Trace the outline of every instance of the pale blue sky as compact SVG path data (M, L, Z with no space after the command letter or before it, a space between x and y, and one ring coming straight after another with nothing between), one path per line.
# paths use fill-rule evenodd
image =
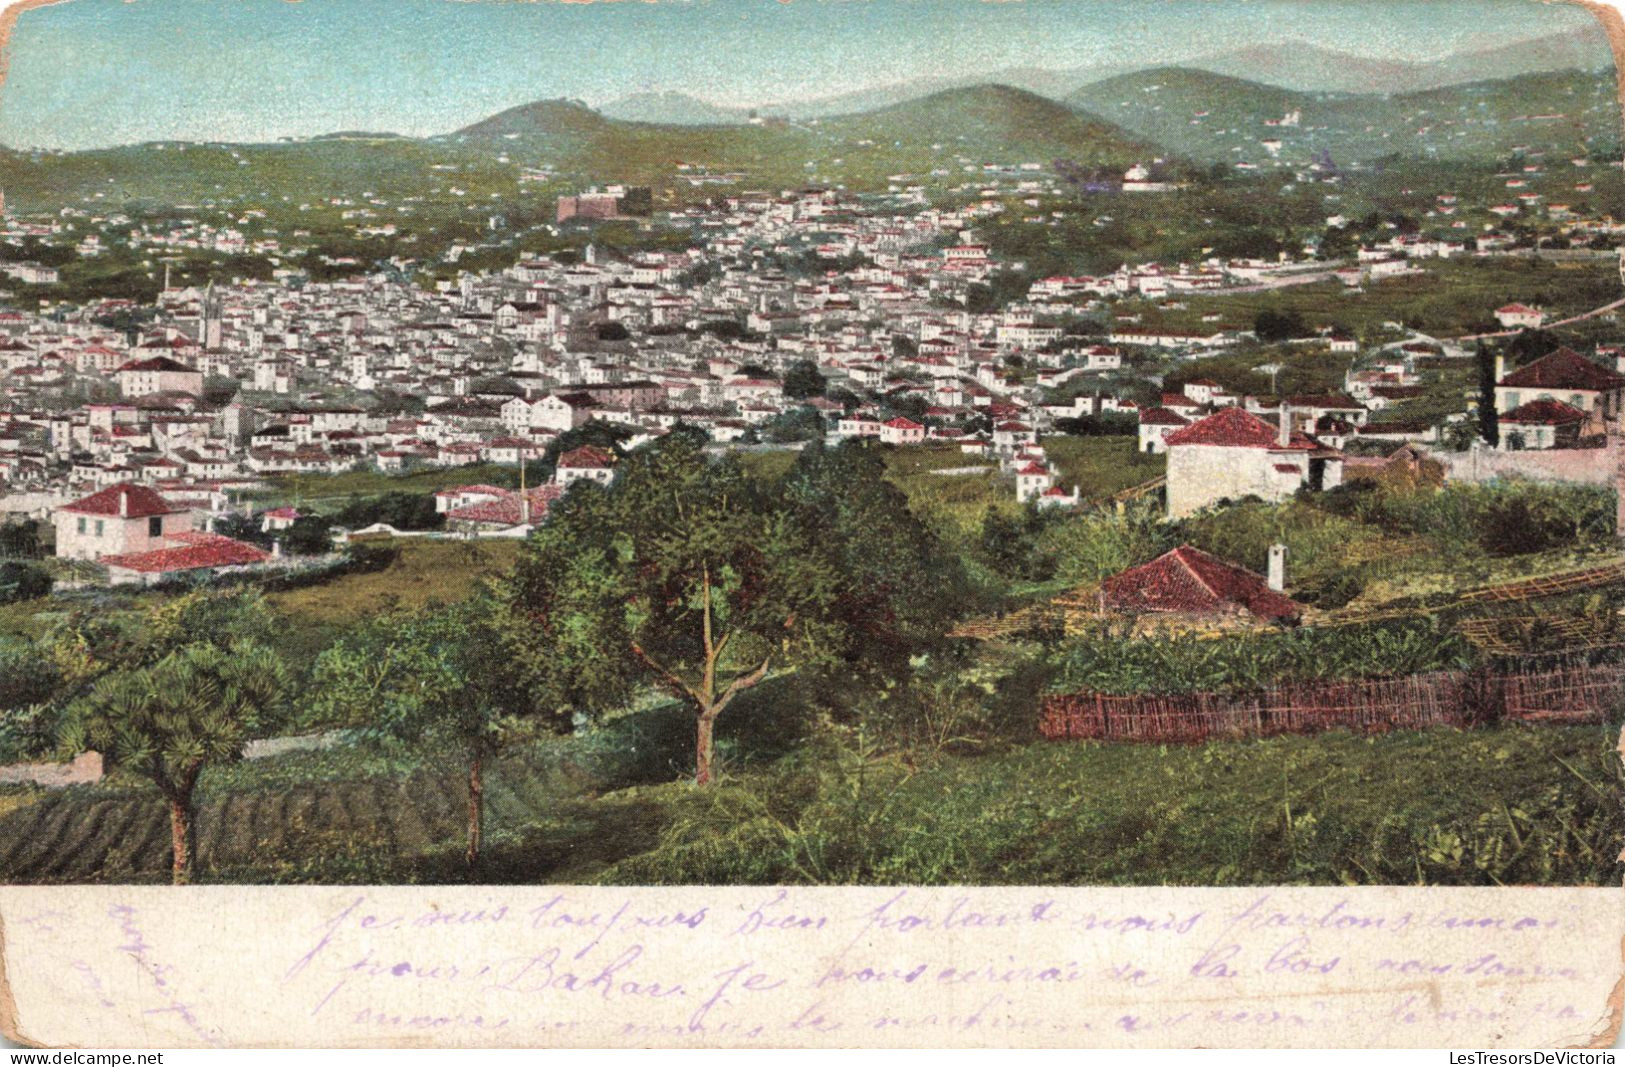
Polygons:
M261 140L351 129L387 130L415 135L446 132L498 110L535 99L564 96L599 104L636 90L680 90L726 105L794 100L937 75L1023 66L1062 69L1121 62L1166 62L1261 41L1296 39L1371 56L1426 59L1596 24L1582 9L1508 0L1093 0L666 0L643 2L384 0L69 0L21 14L12 44L9 77L0 90L0 144L75 148L157 139Z

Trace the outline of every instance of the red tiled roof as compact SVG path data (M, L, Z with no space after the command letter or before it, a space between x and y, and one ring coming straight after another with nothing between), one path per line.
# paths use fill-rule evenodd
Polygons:
M1269 619L1292 618L1302 613L1299 604L1269 588L1263 577L1185 544L1149 562L1122 572L1102 582L1102 595L1107 606L1122 611L1213 613L1242 609L1256 616Z
M270 553L253 545L219 535L195 531L172 534L165 540L179 542L181 546L139 553L103 556L100 561L103 565L146 573L166 573L229 566L237 566L261 563L272 558Z
M512 493L502 499L453 510L447 513L447 521L462 521L505 526L516 526L525 521L518 493ZM525 493L530 502L529 522L534 523L539 522L545 517L549 504L563 494L563 488L555 484L549 484Z
M1499 422L1528 425L1561 425L1574 422L1584 421L1590 417L1586 412L1559 401L1548 399L1537 399L1499 416Z
M885 426L897 429L915 430L924 428L922 424L913 421L904 417L896 417L884 423Z
M1511 388L1537 388L1605 391L1625 386L1625 379L1593 362L1577 352L1564 347L1511 372L1501 379L1498 385Z
M437 492L434 496L441 497L452 497L464 494L487 494L501 496L509 494L511 490L484 484L474 484L445 489Z
M194 368L167 357L156 357L147 359L127 362L118 368L117 373L122 373L128 371L167 371L194 372Z
M1141 411L1139 421L1141 425L1162 425L1185 426L1189 424L1189 420L1183 416L1165 407L1155 407Z
M1278 428L1244 409L1232 406L1221 410L1169 435L1167 445L1208 445L1257 448L1274 450L1283 449L1310 451L1326 447L1300 431L1290 432L1288 445L1278 445Z
M595 446L587 445L575 449L561 455L557 464L559 468L582 469L607 469L615 466L615 456Z
M99 491L63 507L63 511L79 514L140 518L177 513L187 509L172 506L150 487L133 483L120 483Z

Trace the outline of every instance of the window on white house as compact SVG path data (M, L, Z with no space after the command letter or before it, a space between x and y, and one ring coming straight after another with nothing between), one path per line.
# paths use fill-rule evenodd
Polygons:
M98 538L104 535L104 520L95 520L95 534Z
M77 533L81 535L85 534L87 529L87 520L83 517L79 517L77 520Z

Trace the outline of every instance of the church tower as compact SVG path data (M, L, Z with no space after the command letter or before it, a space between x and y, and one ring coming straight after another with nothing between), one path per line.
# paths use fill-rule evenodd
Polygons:
M222 338L223 303L222 295L216 292L212 280L207 283L202 299L201 326L199 340L205 351L214 351L220 349Z

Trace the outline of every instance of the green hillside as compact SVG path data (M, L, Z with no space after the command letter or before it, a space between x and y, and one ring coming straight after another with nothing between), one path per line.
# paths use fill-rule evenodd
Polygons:
M1161 68L1114 77L1084 87L1066 98L1070 105L1102 116L1141 137L1197 159L1265 165L1273 161L1304 163L1326 152L1338 163L1362 162L1392 156L1471 162L1499 161L1517 149L1602 160L1619 158L1621 118L1613 72L1564 71L1527 74L1512 78L1395 95L1300 92L1189 68ZM1296 125L1266 125L1295 111L1299 113ZM1264 141L1280 141L1273 157Z
M798 124L777 120L759 125L693 126L616 121L575 102L549 99L509 109L449 135L423 139L355 134L284 143L245 145L153 143L73 153L0 151L0 179L13 205L24 210L47 210L88 201L112 208L128 204L191 205L210 201L307 202L338 197L423 198L473 204L520 195L519 176L525 167L548 167L559 177L542 196L590 182L622 181L674 188L680 163L738 175L741 182L771 184L824 181L871 189L899 171L963 173L963 167L1068 158L1097 164L1128 164L1150 150L1120 129L1030 93L992 85L944 92L866 114Z

